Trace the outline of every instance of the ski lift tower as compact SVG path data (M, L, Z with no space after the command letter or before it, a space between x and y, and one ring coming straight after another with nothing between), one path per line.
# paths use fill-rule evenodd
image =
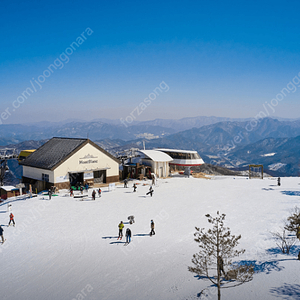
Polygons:
M7 165L7 161L12 159L16 159L18 158L18 154L16 149L14 148L4 148L0 149L0 186L2 186L4 181L5 175L6 173L9 169Z

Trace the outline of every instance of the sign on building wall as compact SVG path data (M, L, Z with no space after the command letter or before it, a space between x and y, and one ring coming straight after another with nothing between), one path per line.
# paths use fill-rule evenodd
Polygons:
M56 177L56 183L61 183L69 181L68 180L68 176L66 175L64 176L62 176Z
M84 177L85 181L87 179L93 179L94 177L93 176L93 172L88 172L90 173L84 173Z
M88 154L86 155L82 158L79 158L79 164L87 164L98 163L98 160L94 160L98 157Z

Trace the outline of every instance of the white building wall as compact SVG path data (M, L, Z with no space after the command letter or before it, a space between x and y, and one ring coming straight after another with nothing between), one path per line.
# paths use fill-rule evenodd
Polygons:
M47 170L36 168L31 167L27 166L23 166L23 176L26 177L42 181L42 174L48 174L49 176L49 182L55 183L54 182L54 172L50 170Z
M68 159L54 170L54 175L55 183L59 182L63 182L63 178L65 178L65 182L70 180L66 175L70 172L85 172L90 173L90 170L105 169L107 168L106 173L107 177L115 176L119 176L119 164L114 160L90 144L86 144L85 146L75 153Z
M142 163L145 165L147 165L151 166L152 170L152 172L156 174L157 177L165 177L169 176L169 163L167 162L156 162L152 160L146 159L142 159ZM161 170L162 167L162 172Z

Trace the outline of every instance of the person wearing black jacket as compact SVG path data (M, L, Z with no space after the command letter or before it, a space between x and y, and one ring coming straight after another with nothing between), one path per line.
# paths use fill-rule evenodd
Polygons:
M2 241L3 244L5 240L4 241L3 231L4 231L2 227L1 226L0 224L0 234Z
M130 243L131 241L131 231L128 227L126 230L126 243Z

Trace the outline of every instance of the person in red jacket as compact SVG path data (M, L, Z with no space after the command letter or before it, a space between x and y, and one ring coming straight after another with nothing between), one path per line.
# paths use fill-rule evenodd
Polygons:
M11 212L10 216L10 220L8 225L9 227L12 221L13 225L14 227L15 225L14 216Z

